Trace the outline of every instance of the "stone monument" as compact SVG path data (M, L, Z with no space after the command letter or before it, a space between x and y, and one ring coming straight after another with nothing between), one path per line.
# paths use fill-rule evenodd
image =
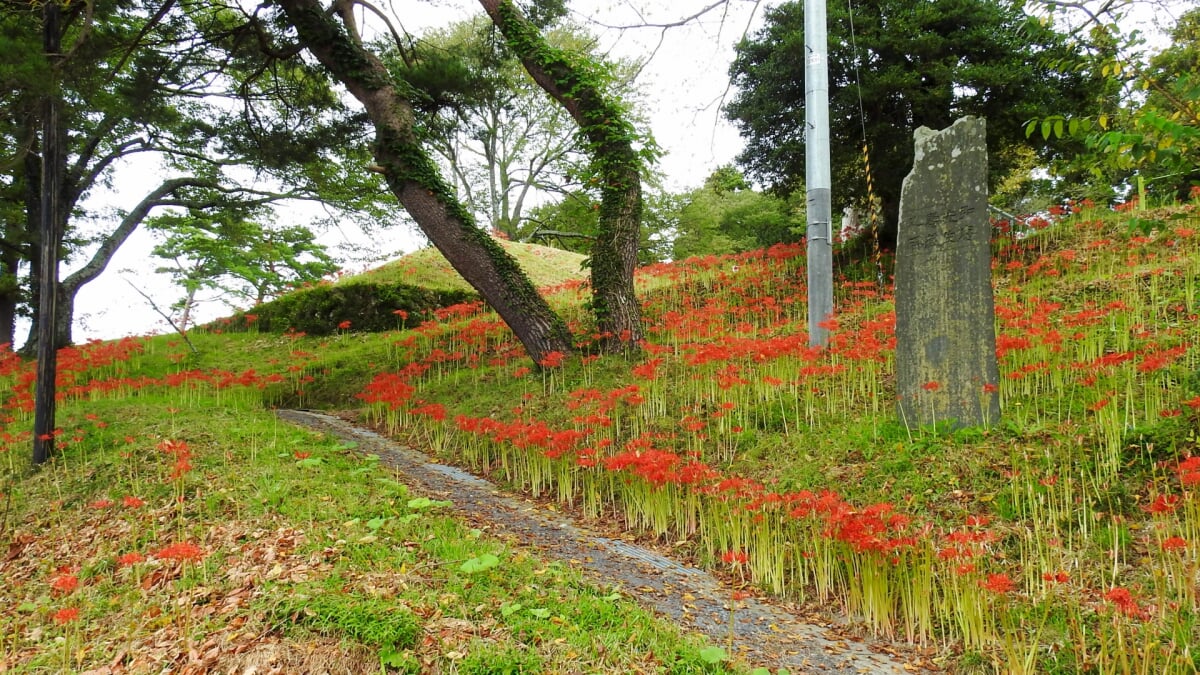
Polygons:
M991 283L990 226L987 211L987 161L985 120L966 116L940 132L921 127L914 132L915 151L914 166L903 182L898 229L895 281L896 329L896 384L900 419L909 427L948 423L952 428L994 425L1000 417L993 294Z

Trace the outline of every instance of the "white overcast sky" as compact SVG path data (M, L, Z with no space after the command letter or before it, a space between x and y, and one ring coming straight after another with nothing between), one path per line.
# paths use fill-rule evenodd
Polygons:
M732 160L741 147L737 132L719 115L734 45L752 20L760 22L762 9L749 0L731 0L725 8L711 11L682 27L665 29L612 27L675 22L696 13L712 1L673 3L656 0L613 2L570 2L573 20L593 30L603 48L616 58L636 59L647 62L638 79L654 136L665 153L660 164L668 190L682 190L699 185L714 168ZM131 284L135 284L165 311L180 295L165 276L152 271L158 264L150 253L154 243L150 235L140 230L123 246L102 276L82 289L76 301L75 341L169 331L169 327ZM415 34L482 12L473 0L434 0L430 2L391 1L404 29ZM414 250L425 242L422 236L400 224L381 237L378 232L367 239L353 225L326 233L321 239L328 247L369 244L380 255ZM129 206L141 200L155 167L128 165L119 171L113 192L97 195L96 203ZM229 314L230 309L215 300L199 307L201 321ZM347 268L355 272L369 265L352 258L343 260ZM24 337L25 326L18 327L18 340ZM65 265L63 276L72 270Z
M679 191L698 186L716 167L731 162L742 146L736 130L721 117L720 108L729 95L727 71L737 39L761 26L762 12L779 1L733 0L679 27L664 29L637 26L674 23L699 12L714 0L672 2L665 0L568 0L574 22L589 28L612 57L646 61L638 80L653 134L665 154L660 163L669 190ZM75 339L108 338L168 331L168 325L130 285L133 281L164 310L180 296L164 275L153 273L156 263L149 253L154 241L144 232L139 232L118 252L105 274L81 290L76 305ZM481 12L475 0L391 0L390 5L404 29L415 34ZM351 226L325 234L321 241L335 250L341 245L369 243L380 255L412 250L423 244L423 237L401 225L393 228L388 237L364 237ZM117 176L114 192L96 197L102 203L130 206L143 198L148 180L141 177L153 168L127 166ZM216 301L200 307L201 321L229 314L228 308ZM346 268L356 272L367 265L361 260L345 259ZM24 336L24 327L18 327L18 340ZM1151 16L1162 17L1164 12L1154 11Z

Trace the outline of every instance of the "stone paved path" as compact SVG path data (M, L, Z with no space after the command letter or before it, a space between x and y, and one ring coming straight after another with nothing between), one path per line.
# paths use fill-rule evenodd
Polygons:
M554 559L561 560L581 569L600 583L617 585L642 605L688 629L705 634L713 644L724 645L728 642L730 588L703 570L686 566L643 547L593 533L567 516L507 495L489 482L454 467L439 464L431 457L334 416L307 411L281 410L276 413L283 420L320 431L357 444L357 451L377 454L386 465L400 472L415 492L450 501L469 518L487 522ZM888 647L847 639L828 627L808 622L772 604L751 597L740 602L736 614L734 649L751 666L786 667L791 673L880 674L907 673L924 670L907 664Z

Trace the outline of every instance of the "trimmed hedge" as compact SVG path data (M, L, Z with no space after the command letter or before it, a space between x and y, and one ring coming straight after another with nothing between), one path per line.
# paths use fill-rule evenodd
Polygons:
M438 290L397 283L367 283L327 284L298 290L244 312L208 325L208 329L237 330L256 329L261 332L299 332L317 336L335 333L344 322L349 322L349 331L380 332L416 326L433 317L433 310L478 299L475 293L462 290Z

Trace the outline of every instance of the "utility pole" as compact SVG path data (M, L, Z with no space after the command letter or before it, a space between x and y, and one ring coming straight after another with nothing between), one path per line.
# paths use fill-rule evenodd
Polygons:
M39 225L40 269L37 338L38 336L32 461L35 466L47 462L54 448L56 370L56 306L58 279L58 232L62 157L59 112L58 70L60 55L60 2L51 0L43 3L44 52L49 68L50 88L43 101L41 177L41 216Z
M808 324L810 346L826 346L830 331L818 325L831 317L833 309L832 268L831 178L829 151L829 127L826 0L805 0L804 8L806 64L805 68L806 158Z

